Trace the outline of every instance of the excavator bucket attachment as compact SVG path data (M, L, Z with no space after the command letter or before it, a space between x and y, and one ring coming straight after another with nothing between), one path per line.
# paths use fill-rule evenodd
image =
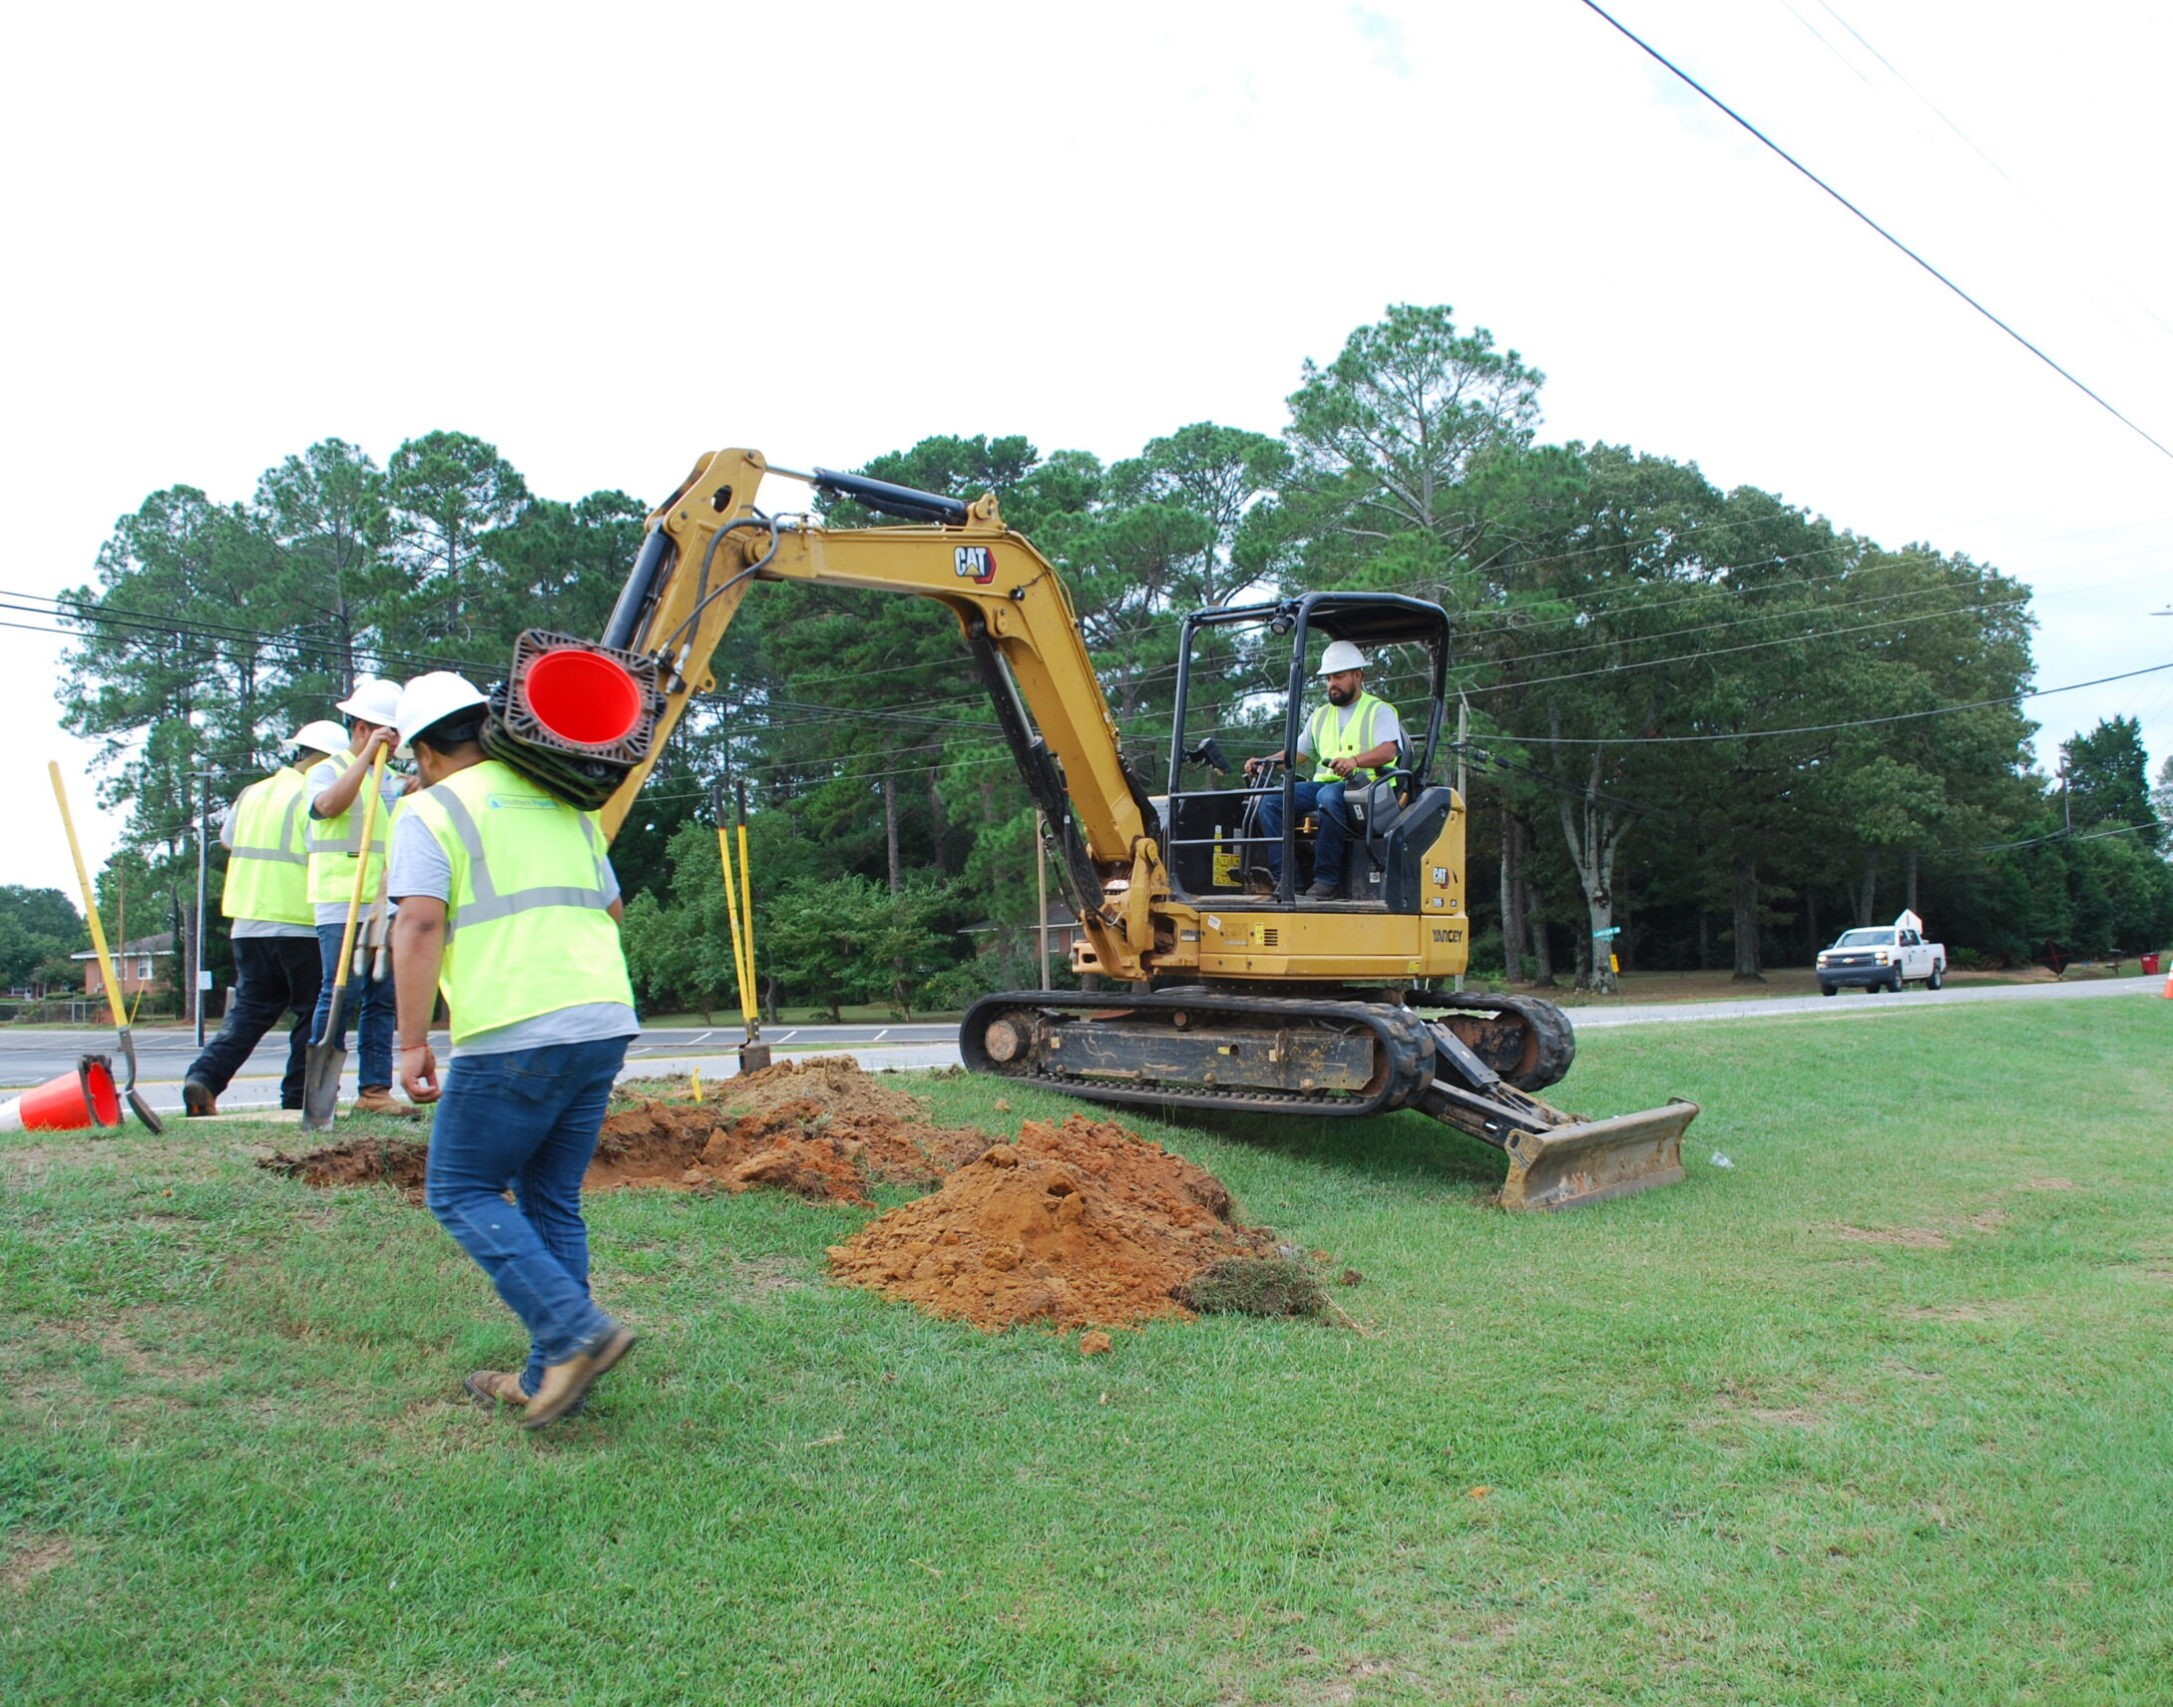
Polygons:
M1540 1133L1514 1132L1504 1145L1511 1164L1500 1198L1501 1208L1512 1210L1552 1210L1576 1207L1682 1182L1686 1178L1680 1155L1683 1132L1700 1111L1696 1103L1677 1099L1662 1107L1600 1121L1575 1121Z

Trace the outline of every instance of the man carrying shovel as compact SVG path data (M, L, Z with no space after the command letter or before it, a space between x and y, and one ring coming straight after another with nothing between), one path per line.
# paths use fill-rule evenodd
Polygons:
M523 1427L536 1428L570 1413L635 1340L592 1301L581 1187L628 1043L639 1031L617 927L622 908L596 813L579 811L481 750L484 697L454 673L430 672L408 683L399 700L399 734L413 747L424 787L409 798L394 830L390 894L400 904L394 927L401 1084L418 1103L437 1102L425 1182L429 1210L487 1274L531 1337L525 1370L469 1374L466 1389L483 1402L521 1407ZM448 1006L453 1056L442 1087L427 1031L440 990Z
M393 723L401 685L383 678L365 678L337 708L349 718L346 748L309 772L309 887L322 966L322 980L312 1030L313 1040L345 1052L348 1021L359 1018L358 1113L415 1117L420 1111L392 1094L393 985L390 978L379 979L339 964L359 867L364 914L378 913L377 930L384 930L383 912L374 905L382 892L387 822L406 782L387 773L368 848L361 847L364 812L359 798L379 753L397 744ZM327 1034L333 1019L333 991L343 985L336 1038Z

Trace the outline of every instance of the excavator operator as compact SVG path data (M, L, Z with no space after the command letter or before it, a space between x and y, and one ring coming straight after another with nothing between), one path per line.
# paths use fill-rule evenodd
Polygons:
M1335 639L1325 649L1316 673L1323 678L1327 703L1314 709L1296 743L1298 761L1318 763L1311 781L1299 781L1293 789L1298 812L1314 811L1319 825L1315 853L1315 880L1301 897L1311 901L1337 898L1343 885L1345 853L1351 826L1344 790L1349 779L1371 780L1394 761L1400 750L1402 726L1394 708L1363 690L1364 656L1353 643ZM1259 829L1268 840L1266 859L1271 877L1280 878L1284 821L1282 791L1272 788L1260 798ZM1272 756L1247 759L1245 769L1249 778L1287 760L1280 751Z

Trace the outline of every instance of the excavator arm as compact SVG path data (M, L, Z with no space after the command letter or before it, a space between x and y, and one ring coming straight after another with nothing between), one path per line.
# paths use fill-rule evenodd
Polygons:
M1105 971L1120 979L1145 979L1155 943L1154 905L1169 889L1150 801L1122 762L1115 723L1082 641L1075 611L1061 578L1025 537L1004 526L995 496L955 503L853 476L772 470L757 451L731 448L704 456L676 493L650 516L650 532L602 643L659 659L662 705L646 759L629 772L602 809L606 832L616 832L673 728L696 696L714 689L713 656L752 584L765 580L906 593L938 601L954 612L1022 778L1056 836L1059 880ZM832 531L803 518L766 516L754 502L763 477L794 478L924 519L911 525Z

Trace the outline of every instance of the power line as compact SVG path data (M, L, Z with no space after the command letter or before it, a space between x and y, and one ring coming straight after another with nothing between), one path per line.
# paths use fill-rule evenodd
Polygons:
M1723 647L1713 647L1663 658L1600 666L1592 669L1470 687L1466 691L1472 694L1507 692L1602 675L1613 675L1765 649L1774 646L1825 640L1985 609L1985 601L1843 627L1809 630L1793 635Z
M2086 842L2128 834L2148 834L2161 827L2155 819L2146 824L2126 824L2078 835L2071 829L2063 829L2040 836L1996 844L1981 845L1968 851L1982 853L2017 850L2059 841Z
M2017 703L2024 700L2097 686L2173 669L2173 661L2132 671L2046 689L2027 690L2007 696L1934 708L1929 710L1811 726L1697 735L1661 736L1582 737L1498 735L1492 739L1529 745L1584 746L1620 746L1738 741L1831 732L1916 720Z
M1592 0L1580 2L1669 71L1999 329L2171 461L2173 452L1932 264L1817 175L1739 113Z

